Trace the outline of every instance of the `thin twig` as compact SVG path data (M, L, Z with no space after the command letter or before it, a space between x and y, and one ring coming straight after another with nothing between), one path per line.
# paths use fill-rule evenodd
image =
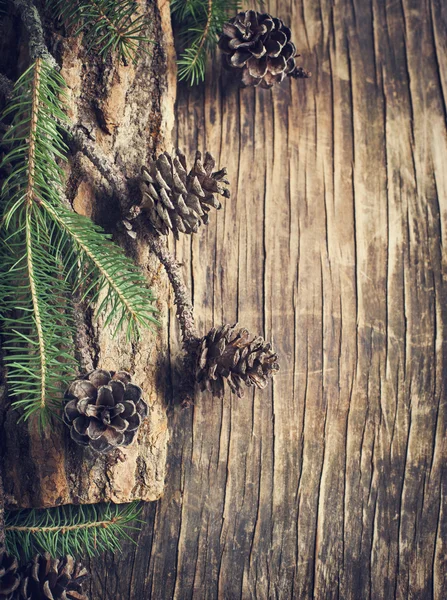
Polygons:
M31 0L12 0L19 12L23 23L29 35L29 47L30 55L33 60L41 58L47 61L50 65L52 67L59 70L59 66L53 56L50 54L46 45L41 19L38 11Z
M150 233L146 237L150 248L164 266L175 295L175 302L177 309L177 316L181 329L183 342L183 346L186 352L191 352L193 346L195 350L199 337L195 325L193 310L188 291L184 283L181 273L181 267L169 251L159 235Z
M194 67L199 57L201 51L206 41L211 24L213 4L213 0L208 0L207 21L199 43L196 50L196 54L189 68L192 70Z
M101 174L112 186L116 191L119 197L120 203L124 208L128 197L126 182L124 175L109 161L105 155L83 131L80 127L73 125L68 125L62 122L62 126L66 129L76 148L82 152L88 158Z
M164 267L174 292L177 316L181 328L183 347L185 351L183 374L181 386L182 400L182 406L187 407L193 403L195 378L194 371L197 350L200 339L195 325L193 308L188 291L181 275L181 267L169 251L166 244L158 234L149 232L146 237L150 249L157 257ZM74 127L69 129L70 134L77 145L79 150L86 155L120 196L122 207L126 206L127 202L126 186L124 177L118 170L104 155L100 154L95 146L79 128Z
M80 523L72 525L56 526L9 526L5 527L5 531L18 532L40 533L51 532L60 532L64 534L69 531L78 530L82 530L102 527L103 529L114 525L121 520L118 516L105 521L96 521L88 523Z

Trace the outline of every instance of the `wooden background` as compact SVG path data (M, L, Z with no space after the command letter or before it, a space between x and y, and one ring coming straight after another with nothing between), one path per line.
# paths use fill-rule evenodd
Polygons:
M206 85L193 90L179 89L176 139L183 150L208 149L228 168L234 194L192 241L185 238L175 247L193 296L199 328L204 334L211 326L236 321L273 341L283 368L267 391L248 393L242 401L228 393L223 401L199 394L192 410L171 409L166 495L143 510L147 526L135 537L140 546L125 545L125 553L93 562L92 599L333 599L445 599L447 595L446 348L447 330L446 262L447 156L446 105L447 88L447 4L441 0L284 0L268 3L268 10L290 23L305 66L314 73L310 81L288 81L275 90L236 90L223 80L216 62L209 70ZM170 353L174 357L180 352L174 312L170 313Z

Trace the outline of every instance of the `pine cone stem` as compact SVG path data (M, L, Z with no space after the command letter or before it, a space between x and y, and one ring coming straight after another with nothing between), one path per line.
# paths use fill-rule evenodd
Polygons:
M181 275L181 267L172 255L167 248L166 244L159 235L155 234L149 233L147 239L150 249L152 250L164 267L174 292L176 307L177 305L177 316L181 330L184 350L189 353L197 348L199 336L195 326L194 313L193 308L188 291Z

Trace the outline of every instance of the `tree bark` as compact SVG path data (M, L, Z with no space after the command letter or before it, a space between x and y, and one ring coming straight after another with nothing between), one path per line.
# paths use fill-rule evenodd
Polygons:
M177 112L177 144L186 152L208 148L223 167L228 165L233 197L191 241L184 236L175 248L194 298L197 328L204 334L211 326L236 321L272 340L283 367L270 388L239 399L228 393L223 401L199 394L191 411L175 410L172 415L165 497L145 509L146 526L121 556L109 556L93 563L92 597L96 599L176 598L365 600L446 598L447 594L446 335L447 130L446 126L447 68L447 5L437 0L393 2L283 0L264 6L290 24L305 66L314 73L310 80L286 82L274 90L234 90L222 79L217 60L210 65L205 86L189 91L180 89ZM176 357L180 345L173 311L170 322L170 349Z
M176 72L168 3L162 1L147 3L142 0L139 9L145 13L148 22L147 35L152 43L142 43L136 64L122 65L109 57L105 61L94 53L86 53L81 37L70 37L63 29L47 36L48 49L57 59L67 86L67 112L72 124L81 130L75 138L67 169L67 197L75 211L88 216L105 227L135 260L147 275L148 284L155 292L163 326L157 331L145 332L138 343L126 341L124 333L113 337L111 328L93 321L91 312L78 302L76 306L76 345L81 371L85 372L97 367L113 370L125 369L133 373L133 380L142 387L149 407L149 415L142 427L136 443L109 456L100 456L71 442L65 425L56 424L41 435L35 422L19 423L17 412L9 410L5 419L2 443L4 452L4 481L8 507L46 507L69 503L93 503L103 501L125 502L136 499L156 500L163 491L168 434L165 401L170 388L165 376L167 343L166 306L169 300L169 289L158 262L142 241L134 242L117 228L125 202L138 202L138 178L141 166L157 153L171 147ZM4 19L0 65L0 71L15 80L28 61L28 36L19 19ZM104 178L103 157L124 177L126 197L119 194ZM93 148L101 159L91 161L91 152L79 152L79 140L87 140L88 150Z

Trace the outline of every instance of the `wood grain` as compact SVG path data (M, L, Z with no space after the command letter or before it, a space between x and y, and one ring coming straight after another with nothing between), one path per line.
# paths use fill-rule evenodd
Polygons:
M229 171L233 196L192 241L184 237L175 247L193 295L199 329L204 333L213 325L236 321L274 341L283 368L266 392L250 391L242 401L228 393L223 402L201 394L190 411L173 410L165 496L145 509L146 526L138 538L139 548L126 547L124 555L94 563L93 598L221 599L437 599L447 598L446 346L447 308L446 284L447 178L447 5L441 0L283 0L268 3L268 10L290 23L305 66L314 73L310 81L291 81L274 90L238 90L222 78L217 62L210 66L205 86L189 91L179 88L176 142L187 152L208 148ZM172 311L169 344L173 359L179 353L178 331ZM130 579L121 575L126 564Z

